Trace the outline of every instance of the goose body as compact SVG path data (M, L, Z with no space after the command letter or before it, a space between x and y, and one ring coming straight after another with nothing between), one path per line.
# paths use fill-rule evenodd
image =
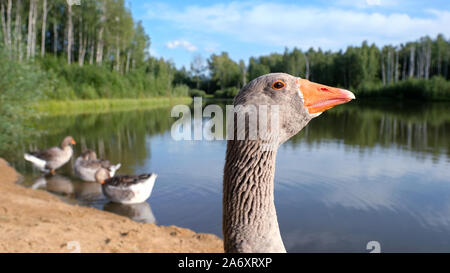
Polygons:
M101 183L103 194L112 202L124 204L135 204L145 202L151 195L157 175L152 173L137 175L120 175L112 177L109 176L109 171L103 168L101 168L95 175L97 182Z
M90 150L86 150L83 154L76 159L74 165L75 174L81 179L87 182L95 182L95 174L100 168L104 168L108 170L110 177L113 177L118 169L120 168L121 164L112 165L108 160L97 159L95 151Z
M234 100L235 111L234 118L227 120L232 122L235 137L227 141L227 146L223 180L223 225L224 247L225 252L286 252L279 229L274 201L274 180L276 156L279 146L301 130L313 119L329 108L349 101L356 97L349 91L319 84L283 73L272 73L254 79L238 92ZM248 115L257 113L256 124L253 128L267 128L262 134L252 138L252 127L249 123L250 117L243 128L239 128L236 121L240 114ZM276 114L270 114L264 119L260 119L265 110L261 106L277 108ZM235 138L241 131L243 138ZM299 158L299 167L301 163Z
M73 154L73 150L71 145L75 145L76 143L71 136L67 136L62 142L60 147L54 147L44 150L31 152L24 154L24 159L32 163L36 168L43 172L47 172L54 173L55 170L59 168L65 164L69 161Z

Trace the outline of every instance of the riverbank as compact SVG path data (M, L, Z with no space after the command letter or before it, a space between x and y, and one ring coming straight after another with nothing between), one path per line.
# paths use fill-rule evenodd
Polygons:
M35 103L32 105L39 113L47 115L69 115L85 113L104 113L114 111L119 111L156 108L161 107L167 107L178 104L191 104L193 98L189 97L155 97L153 98L131 99L106 99L84 100L48 100Z
M97 209L70 205L63 202L56 197L47 192L26 188L13 183L21 177L6 161L0 158L0 252L70 252L74 250L73 246L79 244L81 252L223 252L223 242L216 235L196 233L188 229L172 226L159 226L152 224L144 224L135 222L125 217Z

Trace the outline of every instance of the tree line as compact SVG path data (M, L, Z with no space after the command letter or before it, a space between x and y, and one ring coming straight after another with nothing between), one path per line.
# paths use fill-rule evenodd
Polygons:
M68 65L76 61L81 67L86 63L102 65L104 60L108 60L116 71L126 73L140 65L145 59L145 52L150 44L150 40L144 31L141 22L134 22L130 11L123 0L50 0L0 0L1 33L3 42L14 58L18 61L33 59L37 55L44 57L46 53L53 53L53 55L65 55Z
M219 55L213 54L201 65L200 56L195 56L191 66L190 82L187 76L189 87L205 90L207 93L223 95L232 95L249 81L261 75L274 72L284 72L289 74L325 84L342 87L353 90L357 93L368 93L374 90L380 90L397 85L401 82L412 82L413 86L419 82L426 82L433 77L440 77L445 80L449 80L450 41L440 34L434 39L427 36L413 42L409 42L395 46L387 45L380 48L365 41L359 46L350 46L345 49L336 52L310 48L309 50L303 51L297 48L290 50L286 48L283 53L274 53L264 56L250 58L246 65L242 59L238 62L233 61L225 51ZM197 72L207 70L199 69L203 65L211 74ZM446 87L446 96L450 97L450 90Z
M205 59L199 54L195 55L189 68L176 69L174 64L161 58L157 59L149 55L150 38L145 32L141 22L136 22L124 0L0 0L0 50L6 51L10 61L32 64L45 71L51 84L44 92L47 97L55 99L80 98L169 96L186 95L189 89L191 95L213 95L217 97L233 97L239 89L251 80L266 73L283 72L325 84L350 89L358 94L395 94L394 89L414 87L433 90L440 89L439 97L450 97L447 82L449 75L450 42L442 34L433 39L427 36L411 42L380 47L365 41L359 46L349 46L344 50L335 51L316 49L302 50L297 48L285 49L283 53L277 53L235 61L225 52L214 54ZM409 96L407 91L398 94ZM429 80L438 76L439 80ZM437 92L425 91L429 94Z
M88 99L104 97L134 97L187 95L187 86L173 86L176 69L174 63L149 56L150 38L145 32L141 22L134 20L130 9L123 0L0 0L0 49L6 51L10 61L21 63L34 64L36 68L48 72L48 81L54 83L46 89L46 97L54 99L66 99L77 98Z

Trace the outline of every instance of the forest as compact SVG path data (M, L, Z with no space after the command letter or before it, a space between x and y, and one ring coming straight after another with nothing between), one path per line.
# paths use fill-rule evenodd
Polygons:
M247 61L231 59L227 52L212 55L205 59L200 53L193 56L190 67L177 69L173 62L150 56L151 39L145 32L141 22L135 20L125 0L0 0L0 48L1 68L0 91L4 100L30 97L35 100L59 100L113 98L140 98L162 96L212 96L222 98L232 98L240 88L255 77L272 72L283 72L321 83L350 89L360 96L376 96L436 100L450 99L449 69L450 41L442 35L433 38L427 37L398 45L387 45L382 47L363 41L360 46L351 46L336 52L312 48L308 50L286 48L283 53L272 53L266 56L252 57Z
M246 65L244 61L234 62L225 51L219 55L213 55L207 60L203 62L203 69L199 68L200 56L194 57L190 72L182 70L186 82L190 82L189 87L205 90L209 93L231 98L244 85L249 81L263 74L274 72L283 72L328 85L343 87L351 90L360 96L383 96L403 98L439 100L450 99L449 69L450 43L443 35L439 35L434 39L425 36L416 41L393 46L389 45L380 48L365 41L359 46L351 46L337 52L317 50L310 48L307 52L296 48L290 50L286 48L283 53L273 53L267 56L251 57ZM201 74L197 72L209 69L210 74Z

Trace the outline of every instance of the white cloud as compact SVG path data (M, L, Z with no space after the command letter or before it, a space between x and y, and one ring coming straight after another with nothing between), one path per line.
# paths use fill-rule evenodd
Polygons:
M380 6L386 7L387 6L396 6L397 4L396 0L389 0L391 1L383 0L385 1L379 0L339 0L335 2L335 6L343 6L357 8L361 9L362 8L366 8Z
M190 52L193 52L197 50L197 47L188 41L184 40L174 40L166 43L166 47L170 49L175 49L179 47L181 47L185 49Z
M152 47L150 47L149 50L149 54L154 57L158 58L160 57L160 53L159 55L158 52Z
M381 0L366 0L366 4L370 6L380 6L381 4Z
M263 2L245 1L247 2L232 2L225 4L216 4L208 6L189 6L180 10L175 8L153 9L148 13L151 18L170 22L176 27L187 31L211 35L226 35L245 42L251 42L273 46L295 46L305 49L311 47L329 49L336 49L345 48L348 44L357 45L364 40L382 45L390 43L399 43L416 39L425 35L436 36L439 32L450 37L450 12L445 10L439 11L426 11L425 16L417 17L400 12L385 14L365 10L337 7L319 8L290 4L278 4ZM385 4L380 0L362 0L362 4ZM181 40L177 43L169 44L173 47L181 46Z

